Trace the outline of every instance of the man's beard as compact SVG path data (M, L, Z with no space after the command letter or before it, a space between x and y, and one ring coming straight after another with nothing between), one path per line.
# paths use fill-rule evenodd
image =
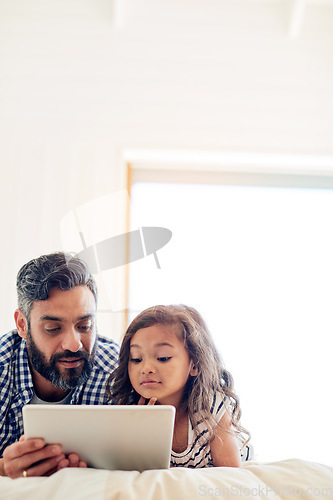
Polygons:
M90 354L86 351L80 351L74 352L67 350L60 353L53 354L48 363L45 356L40 350L39 350L34 341L29 330L28 329L27 338L27 347L29 360L33 368L41 375L55 386L63 390L70 390L84 383L89 377L93 368L96 349L96 340ZM83 367L70 368L66 369L66 374L60 372L56 364L57 360L61 359L66 358L84 359Z

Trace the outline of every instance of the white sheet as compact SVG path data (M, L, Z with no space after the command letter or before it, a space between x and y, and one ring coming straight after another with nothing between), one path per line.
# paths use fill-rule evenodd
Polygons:
M333 467L295 459L285 461L270 463L246 463L240 468L213 468L192 470L178 468L167 470L138 472L110 471L87 469L65 469L48 478L23 478L12 480L8 478L0 478L0 500L7 500L127 500L190 500L227 498L232 499L258 499L291 500L295 498L333 500Z

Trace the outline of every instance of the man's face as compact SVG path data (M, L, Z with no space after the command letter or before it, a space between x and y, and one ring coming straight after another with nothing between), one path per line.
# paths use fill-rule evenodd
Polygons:
M46 380L62 390L71 389L79 385L89 377L93 366L96 340L96 303L92 293L87 286L77 286L65 292L57 288L52 289L47 300L34 302L30 316L30 327L26 336L28 355L32 368ZM42 384L40 377L36 379Z

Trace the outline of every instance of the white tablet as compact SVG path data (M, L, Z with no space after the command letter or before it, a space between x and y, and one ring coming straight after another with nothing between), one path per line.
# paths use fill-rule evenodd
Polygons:
M74 452L91 467L112 470L132 470L165 469L169 468L175 413L175 407L166 405L150 406L125 406L107 405L103 406L89 405L36 405L30 404L23 408L24 433L26 438L43 437L46 443L57 443L62 445L65 454Z

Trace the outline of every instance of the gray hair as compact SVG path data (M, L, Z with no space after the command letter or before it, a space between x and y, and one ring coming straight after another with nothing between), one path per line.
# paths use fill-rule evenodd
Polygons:
M31 310L35 301L48 299L51 289L56 287L62 290L70 290L76 286L85 285L89 288L93 295L97 305L97 288L96 283L88 268L87 264L74 254L62 252L56 252L51 254L41 256L28 262L18 271L16 284L18 299L18 308L23 312L29 324Z

